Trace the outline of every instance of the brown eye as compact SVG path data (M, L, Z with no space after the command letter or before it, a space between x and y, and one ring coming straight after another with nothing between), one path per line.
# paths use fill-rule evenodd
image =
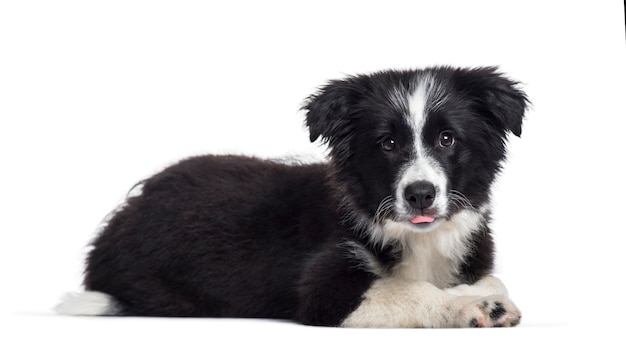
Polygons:
M382 150L387 151L393 151L395 148L396 147L396 143L394 139L389 137L387 137L382 140L381 145Z
M439 140L439 146L443 148L447 148L451 147L456 143L455 138L453 134L449 131L444 131L440 133Z

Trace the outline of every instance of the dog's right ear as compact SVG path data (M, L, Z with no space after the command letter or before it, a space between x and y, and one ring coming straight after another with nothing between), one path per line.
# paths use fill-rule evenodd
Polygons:
M352 77L344 80L335 80L330 82L322 88L316 93L307 98L301 109L306 110L306 118L305 122L309 130L311 143L320 138L331 146L340 139L351 133L350 116L350 111L357 99L358 94L355 86L351 84Z

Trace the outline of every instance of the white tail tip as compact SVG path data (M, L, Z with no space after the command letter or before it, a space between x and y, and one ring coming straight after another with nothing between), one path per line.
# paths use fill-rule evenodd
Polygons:
M92 291L84 291L86 292L74 293L69 293L63 296L60 303L53 309L58 313L63 315L82 316L95 316L116 315L118 311L117 305L115 299L109 295L100 292Z

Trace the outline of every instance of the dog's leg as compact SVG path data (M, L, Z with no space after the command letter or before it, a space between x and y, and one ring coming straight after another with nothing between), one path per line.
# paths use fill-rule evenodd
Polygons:
M364 296L362 303L342 322L341 326L348 327L474 327L489 327L514 326L518 324L521 318L521 314L515 305L504 295L493 295L485 297L475 296L458 296L450 294L426 282L411 281L395 278L382 278L374 282ZM487 281L486 285L494 283Z
M471 285L463 284L451 288L445 289L447 293L458 296L482 296L499 295L508 296L508 292L503 283L497 278L491 275L488 275Z

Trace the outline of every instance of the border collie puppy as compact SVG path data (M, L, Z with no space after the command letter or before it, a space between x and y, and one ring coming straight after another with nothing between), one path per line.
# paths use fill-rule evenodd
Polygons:
M355 327L486 327L515 326L522 317L501 282L492 275L494 247L489 227L490 189L505 157L507 133L519 136L528 100L517 84L492 67L472 68L434 67L421 70L386 71L332 81L308 98L303 107L312 142L320 138L329 148L329 163L291 164L239 156L200 156L184 160L140 183L140 194L130 197L109 219L88 253L84 283L86 292L67 295L56 311L74 315L233 317L289 319L312 325Z

